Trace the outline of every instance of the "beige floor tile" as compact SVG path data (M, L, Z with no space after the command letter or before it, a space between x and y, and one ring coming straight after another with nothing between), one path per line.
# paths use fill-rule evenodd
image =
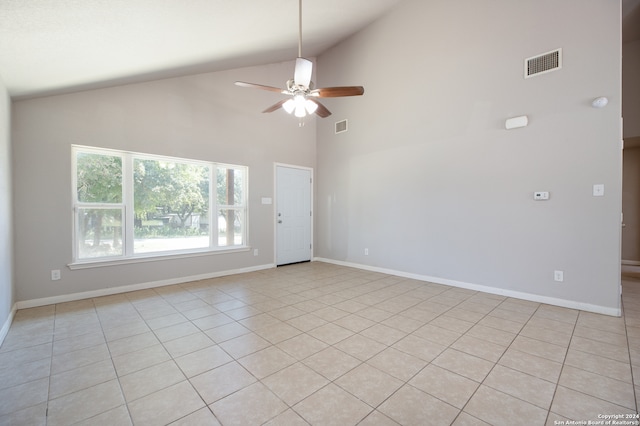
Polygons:
M596 355L574 349L570 349L565 360L565 364L574 367L614 379L629 383L632 381L631 369L630 364L609 359Z
M563 363L567 351L567 347L560 346L523 336L519 335L510 346L510 348L533 355L551 360L557 362Z
M207 407L194 412L170 424L172 426L221 426L220 422L214 416L209 408Z
M239 323L234 321L234 322L227 323L210 329L205 332L215 343L220 343L251 333L251 330L250 330Z
M5 389L39 379L47 377L50 375L51 363L50 359L46 358L16 365L14 363L0 364L0 389Z
M303 363L328 379L332 381L354 368L361 363L359 360L347 354L332 347L329 347L305 359Z
M480 339L482 339L492 343L506 347L510 345L516 337L516 333L509 332L501 330L491 327L480 324L476 324L468 331L467 335Z
M201 331L194 325L190 322L186 322L162 328L156 329L153 331L161 342L168 342L172 340L187 336L192 334L201 333Z
M405 333L411 333L419 328L425 324L423 322L400 315L396 315L381 322L382 324L401 331Z
M579 311L572 309L548 305L541 305L537 310L534 315L536 317L541 317L554 320L568 323L572 325L576 323L579 313Z
M519 371L499 365L496 365L484 381L483 384L496 390L523 400L546 410L550 407L556 387L555 383L549 382Z
M625 331L624 318L620 317L616 317L581 311L578 318L577 325L588 327L612 333L615 333L624 335Z
M238 321L250 318L256 316L258 316L264 312L252 306L244 306L239 308L230 310L224 312L226 315Z
M252 374L258 379L262 379L285 368L290 365L294 364L296 360L275 346L272 346L239 359L238 362L242 365Z
M559 380L559 385L584 393L624 407L635 409L635 405L634 390L632 384L620 381L566 365L565 365Z
M96 332L68 338L67 339L55 340L53 346L53 354L59 354L79 350L105 343L106 341L102 332Z
M403 381L407 381L427 365L427 362L418 358L393 348L387 348L367 361L368 364Z
M29 407L3 415L0 415L0 426L46 426L46 417L47 403L45 402L40 404Z
M423 360L423 361L430 362L442 353L446 348L445 346L423 339L414 335L409 335L395 343L392 347L398 350Z
M352 331L331 323L328 323L312 330L307 333L312 336L330 345L333 345L355 334Z
M167 361L151 367L120 377L120 382L124 396L127 402L130 402L170 386L184 381L185 377L174 361Z
M293 410L289 409L274 418L268 422L263 425L265 426L308 426L309 424L296 413Z
M500 364L545 380L550 382L557 383L562 369L563 364L540 357L509 348L498 362Z
M568 347L571 340L571 334L567 334L562 332L555 331L547 328L538 327L530 324L528 324L521 330L520 335L545 342L554 344L559 346Z
M366 417L372 410L372 408L332 383L325 387L299 403L292 408L309 423L321 425L334 426L354 425Z
M115 340L122 339L128 337L139 335L151 331L147 324L141 319L136 321L123 325L111 328L107 328L103 329L105 337L108 342Z
M526 326L541 328L569 335L572 335L575 325L571 323L567 323L562 321L558 321L534 315L528 322Z
M599 420L598 415L603 413L632 414L635 410L618 405L562 386L558 386L551 408L552 412L560 415L567 419L578 421L586 421L590 420L595 421Z
M160 342L153 332L149 331L144 333L132 336L110 341L107 344L112 357L122 355L140 350L152 346L160 344Z
M380 322L394 315L393 314L384 310L372 306L359 311L358 311L357 315L375 322Z
M615 346L601 342L576 336L573 336L570 347L571 348L597 355L607 358L622 362L629 362L629 349L625 346Z
M0 365L6 367L14 367L14 368L23 364L29 363L43 359L50 359L52 355L52 350L53 344L50 343L43 344L26 348L3 352L0 351Z
M478 387L479 383L434 365L428 365L408 382L413 386L455 407L462 409Z
M439 344L445 346L449 346L462 336L462 333L452 331L439 327L435 326L431 324L427 324L413 332L413 335L422 338Z
M494 363L488 361L466 353L453 349L447 349L433 361L433 364L445 369L473 380L481 383L493 367Z
M266 313L262 313L237 321L250 330L254 331L267 326L282 323L280 320Z
M296 363L268 377L262 381L265 385L288 405L292 406L304 399L329 383L327 379L310 368L300 363Z
M227 353L218 346L211 346L188 354L175 359L176 362L185 375L189 378L218 367L233 360Z
M31 406L34 406L47 401L48 395L49 378L48 377L0 390L0 416L24 409Z
M341 341L333 346L362 361L366 361L388 347L376 341L358 334L356 334Z
M179 419L204 407L204 402L188 381L184 381L146 396L129 403L129 409L134 424L139 425L148 425L165 424Z
M258 380L239 364L234 361L194 377L189 380L207 404L210 404L235 392L257 381Z
M303 315L287 320L286 323L304 332L307 332L311 330L326 324L328 322L310 313Z
M235 320L222 313L217 313L215 314L199 318L192 321L197 327L204 331L227 324L235 322Z
M173 358L176 358L207 347L215 345L214 343L204 332L199 332L164 343L165 348Z
M117 380L113 380L70 394L49 401L47 424L50 426L63 425L69 425L95 416L120 406L125 402Z
M52 356L51 373L56 374L61 372L70 370L105 360L110 359L110 354L107 346L105 343L80 350L54 355Z
M466 321L474 324L481 320L485 315L485 314L459 308L454 308L446 312L445 317L451 317Z
M451 426L491 426L490 424L483 421L464 412L461 412L455 420Z
M449 316L445 313L430 322L430 324L452 331L460 333L466 333L475 323L467 321L451 316Z
M334 383L366 403L375 408L390 396L405 383L404 382L389 375L373 367L366 364L361 364L338 379Z
M78 423L73 426L129 426L133 425L127 408L124 404L120 406L84 420Z
M224 349L229 354L236 359L237 359L271 346L269 342L254 333L249 333L220 343L220 347Z
M528 314L512 311L505 309L496 308L481 320L477 324L483 325L505 331L514 333L518 333L530 318Z
M302 333L299 329L285 323L277 323L257 330L256 329L255 333L268 341L273 344L276 344L291 338L298 335Z
M278 347L290 355L298 360L302 360L328 347L327 344L307 334L301 334L278 344L277 347Z
M627 340L627 336L623 334L613 333L579 325L577 325L573 334L577 336L611 345L618 346L625 346L628 344Z
M113 357L113 362L118 376L123 376L161 363L169 360L170 356L162 345L156 345L115 357Z
M528 424L543 425L547 416L547 411L541 408L506 394L482 385L481 385L464 409L467 414L478 418L490 424L497 425L504 425L513 424L514 419L525 419Z
M458 350L487 360L496 363L506 350L506 346L501 345L490 342L483 339L476 338L467 334L466 334L453 343L450 347Z
M111 380L116 379L116 373L110 358L102 361L75 369L52 375L50 378L49 393L49 398L52 399L68 394L76 392Z
M335 324L352 331L355 333L358 333L376 324L375 322L357 315L355 314L351 314L334 321L334 325Z
M171 313L150 319L145 319L148 325L153 331L160 329L187 322L188 321L186 317L180 313L173 311L173 307L171 309L173 313Z
M428 424L447 425L451 424L460 411L458 409L409 385L405 385L379 407L378 410L390 418L402 425L424 425Z
M256 383L247 387L212 404L210 407L215 416L225 425L238 425L244 426L261 425L286 411L288 407L262 383Z
M397 342L406 336L408 333L399 330L382 324L376 324L362 331L360 334L366 337L368 337L381 343L387 346L390 346Z
M375 410L365 418L362 422L358 423L358 426L399 426L399 423L391 419L377 410Z

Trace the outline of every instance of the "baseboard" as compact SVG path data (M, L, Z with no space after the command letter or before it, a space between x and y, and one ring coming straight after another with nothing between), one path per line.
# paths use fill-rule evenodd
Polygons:
M235 269L211 273L150 282L102 289L90 291L50 297L21 301L16 303L17 309L24 309L79 300L105 296L172 285L179 284L237 274L252 272L274 268L276 264L267 264L253 267Z
M632 260L622 260L621 263L622 265L639 266L640 266L640 261Z
M493 294L530 301L596 313L601 314L620 317L622 313L621 309L612 308L603 306L584 303L568 300L503 289L499 288L435 277L416 274L384 268L376 267L354 263L316 257L313 261L318 261L370 271L423 281Z
M14 304L10 312L8 317L0 330L0 347L1 347L8 333L14 317L18 308L17 309L17 304Z

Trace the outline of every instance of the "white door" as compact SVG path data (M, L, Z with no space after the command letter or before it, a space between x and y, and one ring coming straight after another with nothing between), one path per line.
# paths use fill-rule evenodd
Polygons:
M283 265L311 260L311 225L312 221L311 212L311 170L291 167L277 166L276 171L276 265Z

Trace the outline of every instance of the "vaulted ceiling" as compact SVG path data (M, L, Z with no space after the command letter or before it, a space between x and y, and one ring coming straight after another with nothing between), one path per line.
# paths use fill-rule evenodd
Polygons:
M1 0L0 5L0 76L13 98L24 98L188 74L270 63L294 59L297 55L298 31L298 0L191 0L187 1L131 0ZM315 56L362 28L394 7L400 0L304 0L303 5L303 56ZM623 42L640 39L640 0L623 0Z

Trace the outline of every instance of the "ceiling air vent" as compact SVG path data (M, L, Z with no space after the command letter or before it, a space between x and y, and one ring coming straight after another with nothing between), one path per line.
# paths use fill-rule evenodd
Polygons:
M538 75L556 70L562 68L562 48L536 56L525 59L525 73L524 77L529 78Z
M348 131L348 123L347 119L340 121L335 123L335 134L343 133Z

